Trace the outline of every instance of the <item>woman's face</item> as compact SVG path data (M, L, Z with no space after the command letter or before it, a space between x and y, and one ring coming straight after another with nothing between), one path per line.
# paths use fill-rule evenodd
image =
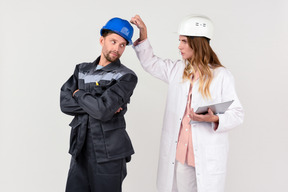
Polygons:
M189 45L188 41L187 36L180 35L179 38L180 44L179 42L179 47L178 47L182 56L183 59L185 60L189 59L193 57L193 50Z

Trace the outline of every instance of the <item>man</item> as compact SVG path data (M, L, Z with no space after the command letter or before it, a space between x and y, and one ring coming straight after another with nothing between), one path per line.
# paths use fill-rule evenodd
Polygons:
M101 55L92 63L83 63L76 66L74 73L61 88L60 104L62 112L75 117L70 124L72 128L70 138L70 147L69 152L72 156L71 163L66 186L66 192L121 192L122 183L126 175L126 162L131 161L131 156L134 152L131 142L125 128L125 122L124 115L127 110L127 105L137 83L137 76L133 71L122 65L119 59L127 46L132 44L133 28L128 21L118 18L111 18L101 30L100 43L102 47Z

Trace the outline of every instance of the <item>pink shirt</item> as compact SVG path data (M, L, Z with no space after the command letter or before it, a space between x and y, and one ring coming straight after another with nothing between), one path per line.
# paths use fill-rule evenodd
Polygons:
M186 109L182 121L179 134L177 147L176 156L176 160L183 164L186 162L189 165L195 167L194 155L193 148L192 137L192 133L191 129L189 113L191 104L192 89L192 85L191 84L190 88L187 101Z

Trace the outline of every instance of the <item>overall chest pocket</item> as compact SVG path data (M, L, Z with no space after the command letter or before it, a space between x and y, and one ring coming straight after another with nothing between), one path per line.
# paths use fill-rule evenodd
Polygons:
M91 93L96 96L101 96L109 87L113 86L116 82L116 80L109 80L111 81L105 80L101 80L98 82L89 83L88 88Z

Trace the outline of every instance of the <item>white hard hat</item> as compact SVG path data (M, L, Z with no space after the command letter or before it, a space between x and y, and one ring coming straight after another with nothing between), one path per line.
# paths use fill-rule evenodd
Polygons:
M189 36L198 37L205 37L209 39L211 39L213 35L213 29L214 29L212 21L208 18L204 16L197 16L193 15L195 16L189 16L183 19L179 26L179 27L178 31L179 35Z

